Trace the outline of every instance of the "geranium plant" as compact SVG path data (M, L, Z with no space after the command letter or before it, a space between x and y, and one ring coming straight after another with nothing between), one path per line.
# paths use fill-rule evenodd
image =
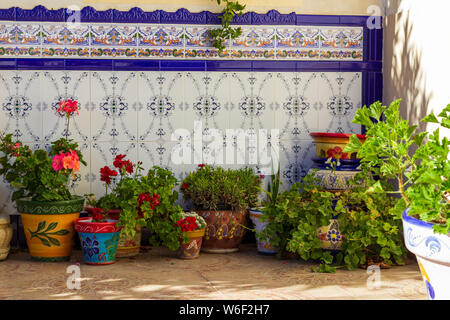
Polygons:
M450 232L450 206L449 199L445 196L450 190L449 142L447 137L440 138L440 127L430 134L426 132L417 132L417 125L410 125L408 120L403 119L400 115L399 107L401 99L395 101L388 107L384 106L379 102L372 104L369 108L365 107L357 111L353 122L367 127L367 140L363 145L355 136L351 136L350 143L345 147L345 152L358 152L358 157L362 158L362 163L367 165L379 176L388 179L393 179L397 182L398 190L386 191L383 185L378 181L368 192L387 192L400 195L400 198L391 210L395 214L400 217L405 208L409 208L409 215L415 216L426 222L434 223L433 227L436 232L446 234ZM450 129L450 104L437 117L432 113L421 121L440 124L442 128Z
M0 134L0 150L3 154L0 158L0 175L4 175L6 179L15 190L12 196L13 201L20 198L29 197L34 201L44 201L42 202L69 200L73 199L68 187L69 177L79 171L80 164L86 164L82 159L82 155L78 148L78 144L69 142L66 137L52 143L52 147L49 153L41 149L34 151L20 141L13 141L13 134L8 134L4 135ZM73 112L77 111L77 102L73 101L69 111Z
M254 207L258 202L258 195L260 190L261 180L259 176L254 173L253 169L249 168L235 169L226 169L219 167L215 168L209 165L200 164L197 170L193 171L183 180L181 188L185 200L192 200L197 209L206 209L210 210L227 209L239 210Z
M180 228L182 232L187 232L191 231L200 230L206 228L206 223L204 219L196 213L194 212L183 212L182 214L182 218L176 222L176 226Z

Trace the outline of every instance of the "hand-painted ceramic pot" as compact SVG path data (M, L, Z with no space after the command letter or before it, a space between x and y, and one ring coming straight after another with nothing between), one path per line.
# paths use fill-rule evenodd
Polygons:
M119 258L132 257L137 256L140 252L140 248L142 236L142 225L136 225L134 236L130 236L124 233L121 234L118 244L116 257ZM111 209L106 212L107 217L114 220L120 220L120 215L122 211L121 209ZM89 213L88 208L85 208Z
M311 160L313 160L313 164L312 169L327 170L332 170L333 168L337 171L359 171L359 167L361 163L361 159L339 159L339 163L337 159L318 158L316 157Z
M429 299L435 300L450 300L450 235L434 233L432 224L417 219L408 215L408 208L402 214L403 222L404 238L407 249L416 255L419 266L427 291Z
M320 179L320 185L326 190L331 192L338 191L342 191L348 189L347 183L352 179L360 172L358 171L337 171L333 172L332 170L319 170L315 172L315 177ZM313 174L315 169L310 169L309 174Z
M32 201L28 198L18 199L16 202L18 211L20 212L28 247L31 257L35 260L48 262L65 261L69 260L73 248L74 228L74 222L79 216L84 204L84 198L76 195L73 200L53 202L44 202Z
M258 219L263 215L262 208L257 209L255 208L249 210L249 214L250 218L254 225L256 230L257 246L258 252L262 254L273 255L275 254L279 251L271 245L270 241L266 241L260 240L258 238L258 234L264 231L268 224L268 222L262 222Z
M5 260L7 257L9 253L10 249L10 242L12 238L12 233L13 233L9 217L8 218L4 218L0 217L0 261Z
M180 259L194 259L199 257L200 250L202 245L202 240L206 229L200 229L202 230L189 231L184 233L189 239L188 243L183 243L182 239L180 242L180 247L178 255Z
M76 220L75 227L79 234L81 244L85 263L93 265L103 265L115 263L117 246L120 235L120 229L117 225L118 220L107 219L106 222L92 222L91 216L86 218L80 218Z
M310 133L314 140L316 147L316 157L320 158L347 159L356 159L356 152L351 154L342 152L347 144L348 144L351 134L329 133ZM364 135L357 135L357 136L363 144L367 136Z
M340 251L342 243L344 238L340 231L338 221L337 219L331 219L329 225L320 227L317 231L318 238L321 240L322 245L322 249L334 251Z
M208 210L193 210L198 214L204 218L207 224L207 227L202 246L201 251L211 253L229 253L238 251L240 243L241 243L245 233L245 227L241 227L247 225L248 218L248 214L247 210L234 211L230 210L220 210L216 211Z

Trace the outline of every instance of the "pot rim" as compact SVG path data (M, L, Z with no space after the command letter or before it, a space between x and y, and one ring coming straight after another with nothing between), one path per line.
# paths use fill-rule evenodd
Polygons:
M15 200L16 204L20 203L24 203L34 205L48 204L57 205L61 204L62 205L67 204L72 202L76 203L81 201L82 200L83 200L83 204L85 200L83 196L73 195L74 199L69 200L55 201L35 201L31 200L30 201L31 197L27 197L21 198Z
M426 222L415 218L408 215L410 208L408 208L404 210L402 214L402 219L407 222L417 226L420 226L432 229L433 225L433 223Z
M316 132L312 132L311 131L310 136L315 137L322 137L339 138L350 138L353 134L338 133L334 133ZM355 135L360 139L366 139L366 135L359 134Z
M100 229L98 230L94 230L91 232L85 232L88 233L106 233L119 232L121 229L121 227L117 227L118 220L109 219L105 219L108 221L106 222L92 222L92 217L82 217L84 218L79 218L75 220L75 226L76 230L80 232L78 229L81 227L95 227ZM106 230L103 228L107 228L107 232L101 232L101 230Z

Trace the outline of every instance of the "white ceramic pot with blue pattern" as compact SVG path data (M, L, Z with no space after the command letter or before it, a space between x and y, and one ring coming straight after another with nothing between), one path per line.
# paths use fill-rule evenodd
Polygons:
M420 270L424 280L429 298L433 300L450 300L450 239L449 235L438 234L433 231L432 224L416 219L408 215L409 208L403 212L403 223L405 243L408 250L416 255Z
M256 231L256 235L258 252L264 254L273 255L275 254L279 251L271 245L269 241L263 241L258 239L258 234L265 230L268 224L268 222L262 222L258 219L263 215L262 208L253 208L249 210L249 215L255 227Z

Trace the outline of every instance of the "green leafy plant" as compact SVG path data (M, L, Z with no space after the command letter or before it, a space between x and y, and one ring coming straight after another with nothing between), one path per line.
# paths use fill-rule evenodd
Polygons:
M24 145L21 141L12 141L13 134L0 134L0 151L2 155L0 158L0 172L15 190L12 196L12 200L14 201L20 198L28 197L35 201L40 201L44 202L57 201L72 200L73 198L68 188L70 176L74 176L75 172L79 171L80 164L87 165L82 157L82 153L78 150L78 144L68 139L69 125L70 118L78 111L78 102L70 100L60 102L57 111L59 115L67 119L65 137L58 140L52 143L50 152L43 150L32 151L29 147Z
M74 199L68 188L69 176L70 170L55 170L52 166L52 159L45 150L40 150L32 151L28 146L24 145L19 141L12 141L12 133L5 136L0 135L0 150L3 154L0 158L0 172L15 190L12 195L12 201L16 200L20 198L29 197L34 201L60 201Z
M365 167L362 172L356 175L354 179L349 182L347 190L341 192L331 193L325 190L319 185L320 179L316 178L314 174L309 174L304 177L301 183L294 184L291 189L280 194L276 203L267 203L264 209L263 219L270 222L265 231L261 233L261 238L269 241L280 249L278 256L283 257L286 252L295 254L305 261L311 259L320 263L319 267L314 267L312 271L325 272L335 272L337 268L345 267L350 270L372 264L378 264L385 267L395 264L403 264L403 257L406 251L403 245L400 232L401 228L401 220L396 216L390 213L390 208L395 205L396 200L388 197L386 193L367 193L367 188L377 183ZM318 228L330 225L330 219L337 216L342 240L340 252L333 256L331 252L322 248L322 243L318 236ZM387 186L387 182L383 180L382 184Z
M450 202L444 195L450 191L450 185L449 142L447 137L439 138L440 127L430 134L426 132L417 132L417 125L410 125L408 120L402 119L399 111L400 99L393 102L389 107L383 106L380 102L376 102L368 108L364 107L356 112L353 122L367 127L367 138L364 145L353 135L343 152L358 152L358 157L375 171L377 175L386 179L394 179L398 185L397 190L387 191L381 183L376 183L367 191L377 193L386 192L402 196L390 211L400 217L405 208L409 208L409 214L417 217L424 221L434 223L433 227L436 232L447 234L450 230ZM421 121L437 123L444 128L450 128L450 104L437 117L432 113Z
M261 179L254 172L252 168L235 169L224 169L220 167L213 168L212 166L201 164L198 169L190 173L182 182L181 189L185 200L189 201L192 200L197 209L217 210L222 209L227 209L240 210L250 208L256 205L258 201L258 195L260 191Z
M222 53L226 48L224 43L228 40L238 38L242 34L242 30L240 27L234 28L230 26L230 24L236 14L240 16L243 14L243 10L245 9L245 5L242 5L238 0L234 1L226 0L216 0L218 5L225 4L225 7L221 13L220 19L222 27L217 29L211 29L209 32L211 37L213 41L213 46L219 50L219 53Z

